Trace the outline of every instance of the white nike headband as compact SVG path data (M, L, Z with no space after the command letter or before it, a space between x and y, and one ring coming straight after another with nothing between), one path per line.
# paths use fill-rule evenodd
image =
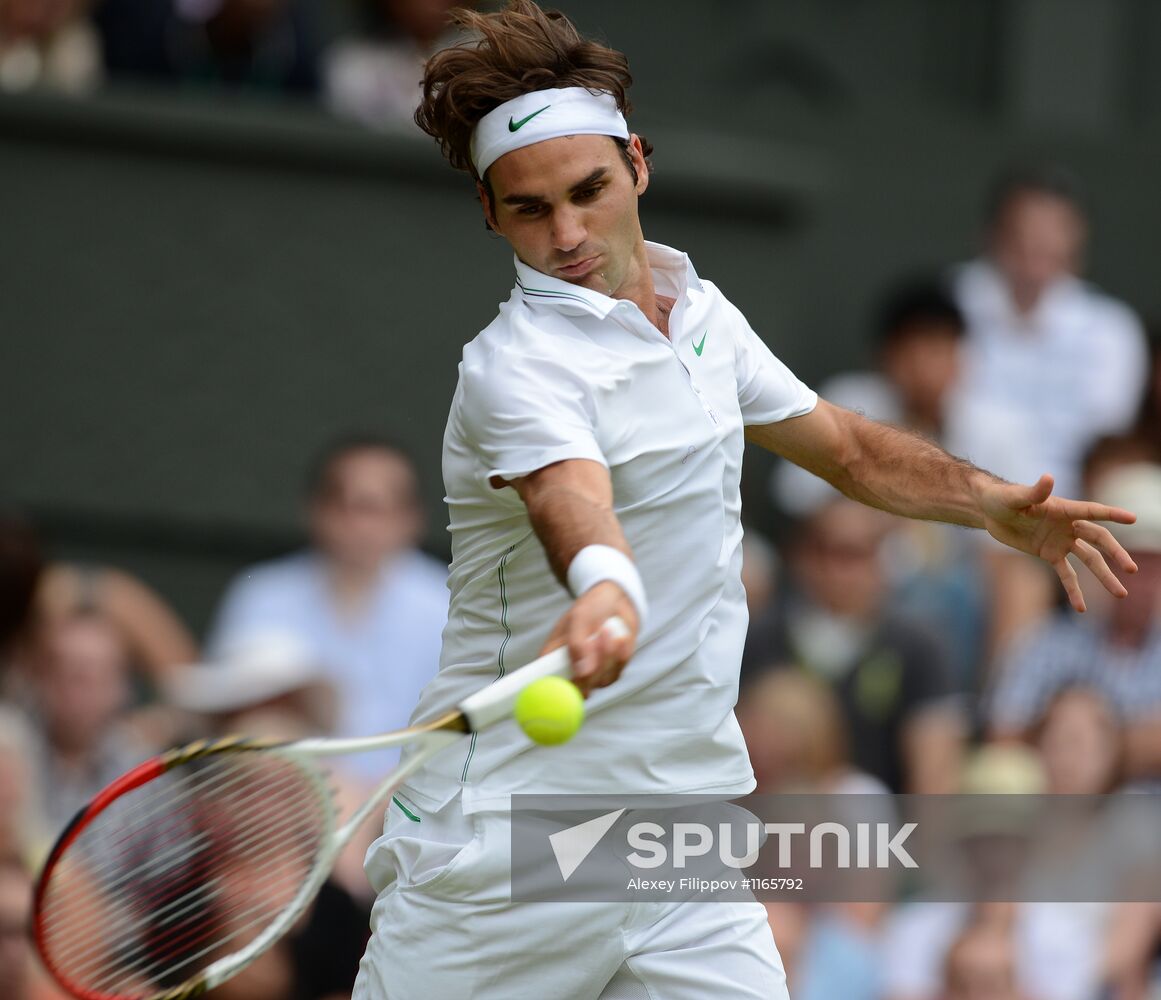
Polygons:
M549 89L528 93L502 104L480 119L472 133L470 154L478 176L482 178L487 170L498 158L511 151L549 139L582 134L607 135L626 140L630 135L626 121L611 94L575 87L559 89Z

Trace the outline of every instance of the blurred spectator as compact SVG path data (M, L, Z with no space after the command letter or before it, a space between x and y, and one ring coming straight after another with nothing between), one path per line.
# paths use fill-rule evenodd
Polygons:
M154 684L196 658L196 648L192 635L167 603L145 584L125 572L107 567L45 562L37 532L26 520L11 516L0 517L0 695L22 701L32 683L30 676L32 648L39 633L79 614L98 613L117 625L124 638L133 664Z
M133 666L141 671L153 685L171 676L196 657L197 647L189 630L163 598L141 581L124 571L110 567L60 562L46 567L37 596L37 625L46 628L79 614L96 613L106 618L120 630Z
M1135 464L1108 473L1099 485L1097 498L1102 502L1125 507L1138 515L1135 525L1112 525L1113 532L1140 567L1130 582L1128 597L1119 600L1096 598L1085 616L1057 616L1034 628L1013 646L998 670L988 712L991 731L999 738L1024 738L1058 692L1070 686L1083 686L1103 695L1117 715L1131 723L1161 712L1161 470L1161 465ZM1127 760L1132 777L1142 777L1140 767ZM1161 777L1161 768L1148 767L1147 774ZM1161 740L1156 740L1155 754L1161 764ZM1137 753L1150 747L1148 739Z
M88 18L89 0L0 0L0 92L14 92L43 88L76 94L91 91L100 83L102 75L100 41Z
M1129 308L1080 280L1089 225L1079 185L1070 172L1056 165L1016 167L1005 172L995 183L987 206L985 255L956 271L954 291L967 319L966 359L962 390L978 409L1018 420L1016 433L1024 435L1031 426L1027 454L1017 460L996 449L997 437L983 427L966 441L963 454L1007 479L1032 483L1045 471L1054 475L1058 495L1077 497L1080 488L1080 461L1091 442L1100 435L1127 431L1135 418L1145 385L1146 346L1140 322Z
M130 700L130 668L125 644L115 624L92 612L75 615L48 628L38 645L34 676L34 702L42 739L37 763L49 822L56 831L109 782L145 758L153 748L146 745L124 723Z
M28 867L39 863L48 847L49 830L42 803L42 792L35 769L36 739L33 727L23 712L13 706L0 703L0 857L18 856Z
M262 739L292 740L328 734L334 721L334 688L304 645L292 636L281 632L264 632L238 638L224 653L220 661L203 664L174 678L166 691L173 703L198 717L197 735L212 738L235 734ZM363 854L382 827L381 817L372 817L364 831L346 848L303 922L253 966L221 989L221 1000L332 1000L350 995L368 934L369 908L353 898L370 894L362 868ZM332 775L341 814L363 801L363 791L337 770Z
M1063 689L1054 696L1033 731L1033 741L1042 758L1048 791L1055 794L1100 795L1114 791L1121 782L1123 770L1123 742L1119 716L1099 692L1085 687L1075 686Z
M471 37L449 19L454 8L471 5L458 0L361 0L364 19L363 37L340 40L326 53L324 73L327 103L335 113L372 127L399 125L411 127L419 100L424 63L433 53Z
M961 933L951 947L946 961L945 982L942 1000L1032 1000L1018 986L1016 972L1017 958L1011 930L992 921L973 925Z
M745 737L757 784L756 793L799 792L883 794L889 790L880 781L852 766L848 756L848 741L842 711L834 693L825 681L794 667L766 669L750 679L742 690L737 709L737 717Z
M916 625L888 614L885 608L886 589L880 551L893 521L888 515L843 498L826 505L803 523L788 558L787 591L769 612L751 626L743 659L743 682L751 681L755 672L771 664L795 664L826 680L837 695L850 737L851 759L894 791L947 793L955 786L964 734L961 706L953 695L946 654L938 640Z
M438 668L442 630L447 616L447 567L416 550L423 523L415 471L411 460L395 446L376 437L353 437L328 448L311 472L308 485L309 526L313 549L244 571L226 592L208 646L216 659L237 639L270 629L295 636L310 650L314 661L326 668L339 693L337 733L344 736L366 735L405 726L421 690ZM369 779L381 770L383 762L370 758L355 762Z
M133 78L184 85L311 95L317 91L320 41L316 23L317 11L313 0L103 0L94 16L102 35L106 67L112 78Z

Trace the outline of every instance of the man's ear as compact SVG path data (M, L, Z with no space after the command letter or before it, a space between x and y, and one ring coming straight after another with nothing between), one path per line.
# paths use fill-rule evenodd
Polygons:
M633 164L637 175L636 191L638 195L642 195L649 185L650 175L639 136L635 132L629 136L628 153Z
M477 181L476 187L478 196L481 204L487 226L494 232L500 233L495 217L492 204L486 188L481 182Z

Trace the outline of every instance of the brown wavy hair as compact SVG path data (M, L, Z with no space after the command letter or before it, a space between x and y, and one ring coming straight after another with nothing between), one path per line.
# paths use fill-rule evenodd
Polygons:
M421 129L436 139L452 167L467 171L480 181L470 159L471 133L480 119L499 105L531 91L553 88L581 87L612 94L621 112L627 116L632 109L626 93L633 81L624 54L582 36L575 27L560 11L545 11L530 0L510 0L505 9L489 15L462 8L453 13L453 21L478 36L478 41L464 43L438 52L426 63L422 99L414 118ZM646 157L652 153L652 146L641 139Z

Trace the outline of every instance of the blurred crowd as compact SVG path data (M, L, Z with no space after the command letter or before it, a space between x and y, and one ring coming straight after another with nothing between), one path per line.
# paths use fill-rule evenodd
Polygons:
M1149 338L1135 312L1083 280L1089 210L1076 179L1059 165L1016 166L997 178L985 209L985 241L979 259L889 288L872 323L874 369L836 374L818 388L826 399L914 430L1012 481L1031 482L1050 472L1059 492L1131 509L1138 521L1112 530L1140 567L1120 600L1088 581L1084 616L1071 611L1049 566L1001 546L979 531L893 518L852 502L796 466L777 467L770 488L787 524L782 545L746 536L747 586L753 602L738 711L761 791L1085 795L1157 792L1161 776L1161 344ZM1123 1000L1161 996L1161 906L1155 903L936 903L914 900L903 905L769 903L770 918L797 1000L839 996L887 1000ZM1000 837L981 813L970 835ZM1142 833L1156 856L1156 830Z
M449 22L449 14L464 3L453 0L338 0L324 5L313 0L0 0L0 93L40 89L72 94L91 93L107 83L147 83L191 90L277 94L318 100L337 114L371 127L387 128L410 121L418 101L422 64L433 52L464 37Z
M0 995L6 1000L59 997L32 961L27 933L33 875L62 826L104 785L152 753L192 739L236 734L287 739L318 735L362 735L405 726L422 686L436 673L447 606L446 565L417 550L425 530L415 463L397 444L372 434L357 434L334 442L311 464L303 503L309 544L304 550L243 570L227 589L204 643L199 644L164 599L140 581L114 568L52 561L32 525L15 517L0 519L0 941ZM370 900L361 858L381 825L373 818L341 859L306 921L255 964L214 994L227 1000L330 1000L348 996L366 940ZM355 807L394 760L390 750L335 773L341 811Z
M751 614L738 709L761 792L1116 794L1161 788L1161 351L1132 309L1084 281L1089 208L1075 177L1061 166L1035 163L999 176L985 206L985 238L978 259L899 281L866 324L874 367L835 374L818 387L822 397L930 438L1011 481L1030 482L1048 471L1060 493L1133 509L1139 520L1112 530L1140 566L1121 601L1089 582L1085 616L1069 611L1052 570L975 532L940 524L901 521L850 501L796 466L778 466L768 487L778 538L747 532L744 573ZM55 833L102 785L154 751L188 739L240 731L255 736L358 735L400 727L437 665L447 603L446 566L418 550L424 531L415 460L386 438L361 433L337 441L312 463L305 481L306 549L242 571L228 587L206 636L195 637L162 595L120 569L54 560L35 526L15 516L0 518L0 998L57 997L34 963L26 935L33 875ZM347 34L329 32L317 4L303 0L0 0L0 90L90 90L106 79L145 78L184 87L253 88L317 95L338 113L375 127L409 120L423 58L457 36L447 28L448 0L351 0ZM1161 906L1151 904L913 903L768 904L796 1000L1143 1000L1161 995ZM365 938L370 900L360 864L376 824L345 855L307 922L216 996L255 1000L347 997ZM340 774L343 795L353 803L392 759L388 751Z

